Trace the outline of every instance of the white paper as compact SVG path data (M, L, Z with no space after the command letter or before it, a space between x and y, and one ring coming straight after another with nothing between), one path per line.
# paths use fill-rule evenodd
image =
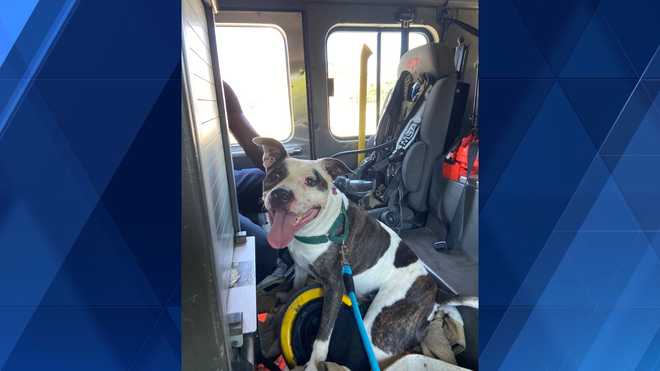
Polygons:
M256 298L256 275L255 252L255 242L254 237L247 237L247 241L244 245L236 246L234 250L232 267L238 270L240 276L235 286L229 289L227 313L243 312L243 334L255 332L257 327Z

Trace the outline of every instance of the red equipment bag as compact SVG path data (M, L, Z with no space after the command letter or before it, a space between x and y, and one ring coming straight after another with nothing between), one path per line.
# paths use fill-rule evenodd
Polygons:
M457 181L468 177L468 165L470 157L474 158L470 172L469 178L478 178L479 163L478 156L478 146L479 140L476 133L472 132L461 139L457 146L448 153L443 164L442 169L443 176L450 180ZM470 154L472 147L472 156Z

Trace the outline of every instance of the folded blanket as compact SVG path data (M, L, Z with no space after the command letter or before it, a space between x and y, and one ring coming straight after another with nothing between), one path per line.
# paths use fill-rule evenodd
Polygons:
M443 305L438 307L434 317L430 323L423 338L421 345L422 351L424 355L442 360L452 364L456 364L456 356L465 350L466 343L463 320L458 310L455 306Z

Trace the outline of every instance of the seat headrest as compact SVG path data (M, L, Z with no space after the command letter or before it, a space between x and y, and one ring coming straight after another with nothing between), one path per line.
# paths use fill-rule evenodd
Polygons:
M451 49L446 46L435 43L430 43L410 50L401 56L398 71L399 76L404 71L408 71L416 78L423 74L428 74L437 79L455 72L455 68L452 56Z

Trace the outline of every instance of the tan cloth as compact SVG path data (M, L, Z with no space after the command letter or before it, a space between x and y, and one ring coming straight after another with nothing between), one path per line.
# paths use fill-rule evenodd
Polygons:
M318 370L321 371L351 371L350 369L344 366L331 362L322 362L318 364ZM303 371L305 367L303 366L297 366L291 371Z
M425 336L422 341L421 346L423 354L427 356L439 359L452 364L457 364L455 356L465 350L466 343L463 320L455 306L441 306L436 313L434 319L430 322Z
M387 371L461 371L470 371L470 370L433 358L418 354L411 354L403 357L398 360L383 370Z

